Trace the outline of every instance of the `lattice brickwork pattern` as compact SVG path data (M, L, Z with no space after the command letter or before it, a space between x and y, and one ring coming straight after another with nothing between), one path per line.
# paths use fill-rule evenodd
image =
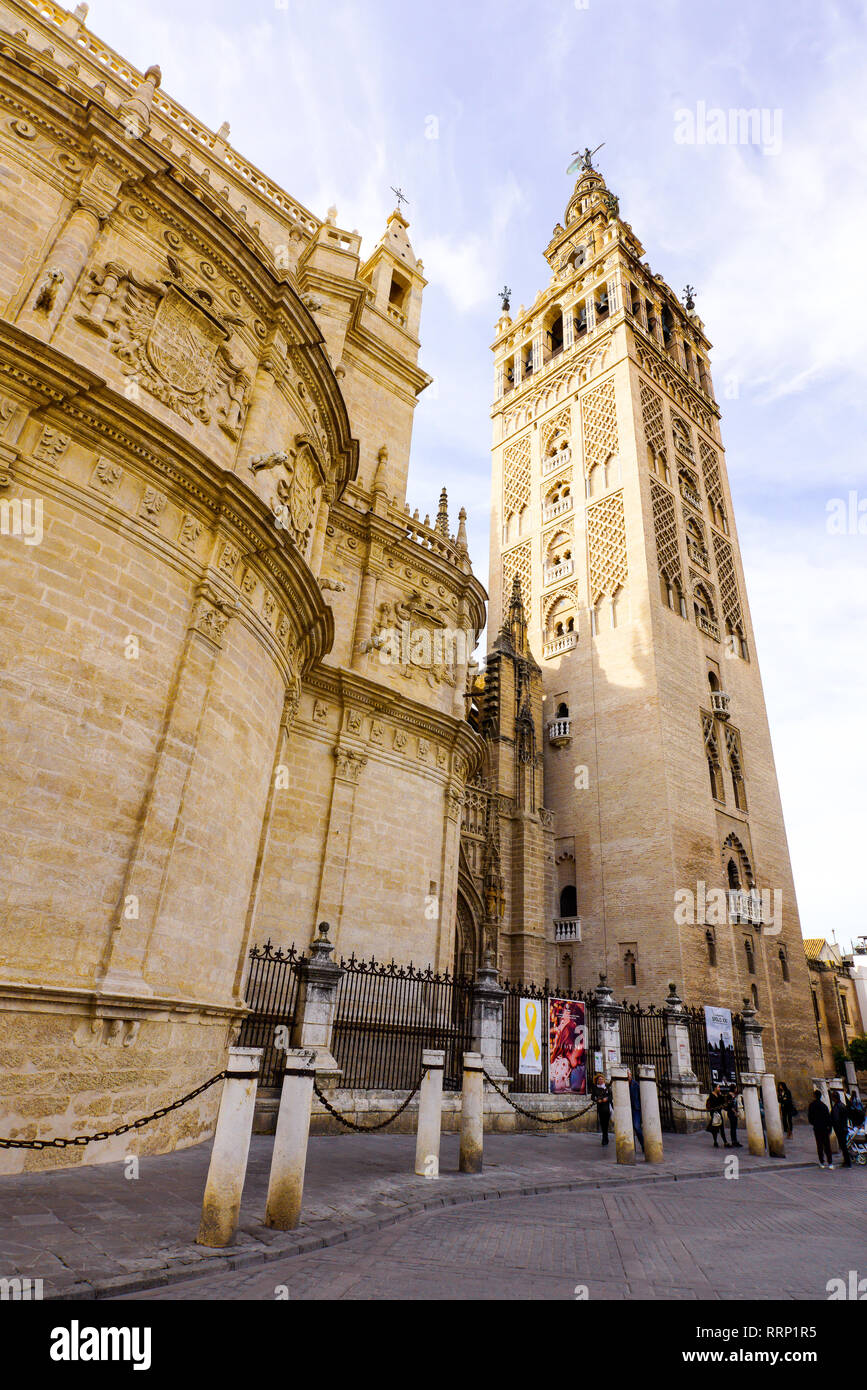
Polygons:
M504 516L518 514L529 505L531 492L530 479L530 436L528 434L506 447L504 458Z
M726 540L714 533L713 538L716 563L719 582L720 600L724 618L735 629L739 629L744 633L744 627L741 610L732 547Z
M672 582L676 581L682 586L682 574L674 497L651 477L651 491L654 527L659 570Z
M706 493L713 507L723 507L723 493L719 465L716 451L704 441L700 441L700 456Z
M550 440L556 433L561 432L569 436L571 432L571 409L567 407L542 426L541 442L542 456L545 457Z
M600 594L613 595L618 588L625 585L628 577L625 520L622 492L618 492L587 509L587 530L588 534L590 599L593 603Z
M661 397L643 382L640 383L640 397L646 441L648 445L652 447L655 453L667 461L667 453L663 410Z
M516 573L520 576L522 597L525 610L529 609L532 597L532 558L531 543L529 540L502 554L502 580L503 612L507 610L511 596L513 580Z
M583 443L585 475L589 476L592 468L597 464L604 464L609 457L618 453L618 441L614 385L613 380L608 380L582 398Z

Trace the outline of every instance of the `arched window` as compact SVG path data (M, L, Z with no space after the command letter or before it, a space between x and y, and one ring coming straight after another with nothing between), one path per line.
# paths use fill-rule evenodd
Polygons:
M781 947L779 951L779 958L782 977L785 982L789 982L790 978L789 966L786 949L785 947Z
M759 1006L759 999L757 987L754 982L751 987L751 993L753 1008L758 1010Z
M561 702L558 706L557 710L556 719L569 718L569 707L565 702Z
M561 890L560 897L560 918L577 918L577 893L575 885L567 885Z
M740 873L738 865L734 858L730 858L727 867L727 872L729 888L733 890L737 890L741 888L741 884Z
M633 987L637 985L637 964L635 954L629 949L624 956L624 982L626 986Z
M748 973L752 975L756 973L754 950L752 941L747 937L744 942L744 946Z
M715 936L714 931L709 928L705 934L708 958L708 964L713 967L717 965L717 956Z

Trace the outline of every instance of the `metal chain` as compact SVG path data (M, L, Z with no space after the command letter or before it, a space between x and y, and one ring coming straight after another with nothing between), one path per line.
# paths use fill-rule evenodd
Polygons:
M692 1105L684 1101L680 1098L670 1094L669 1097L672 1103L678 1105L685 1110L687 1110L707 1116L711 1113L707 1110L706 1106L698 1106ZM666 1087L670 1093L672 1083L669 1078L660 1078L659 1084Z
M370 1125L360 1125L340 1114L324 1095L315 1081L313 1089L316 1096L325 1108L337 1121L348 1129L363 1133L376 1131L387 1127L406 1109L419 1091L424 1076L421 1076L415 1087L398 1109L383 1121Z
M77 1146L82 1147L90 1143L118 1136L133 1130L141 1128L155 1120L181 1107L229 1075L228 1071L224 1070L181 1098L168 1105L159 1108L149 1115L140 1118L132 1122L124 1123L109 1131L99 1131L91 1135L81 1135L70 1138L58 1138L47 1140L16 1140L0 1138L0 1149L19 1149L40 1150L46 1148L63 1148Z
M514 1110L528 1118L541 1123L554 1125L566 1123L581 1116L589 1111L597 1103L591 1099L586 1107L567 1116L558 1118L548 1118L536 1112L529 1111L515 1102L507 1092L503 1091L494 1079L485 1071L484 1076L494 1089Z

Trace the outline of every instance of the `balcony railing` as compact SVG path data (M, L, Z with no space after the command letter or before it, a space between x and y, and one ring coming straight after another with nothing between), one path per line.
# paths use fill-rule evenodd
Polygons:
M555 746L562 746L571 741L571 734L570 729L571 723L570 718L566 717L555 720L548 725L548 739L551 744Z
M713 691L711 694L711 701L714 714L721 720L728 720L730 712L730 697L728 693L720 691Z
M710 562L707 552L700 546L694 542L688 541L688 552L691 558L708 573L710 573Z
M542 475L546 476L552 473L571 462L571 448L567 448L558 451L554 454L546 457L542 460Z
M728 895L729 901L729 923L734 924L750 924L760 926L762 922L762 913L761 896L757 889L753 888L748 891L740 890L730 890Z
M581 933L580 918L569 918L554 919L554 942L581 942Z
M573 499L571 495L554 503L548 504L543 506L543 521L547 522L571 510L573 506Z
M571 558L556 565L546 567L544 577L545 584L549 585L558 581L572 574L574 567L574 563Z
M547 658L555 656L577 647L577 634L573 631L543 642L543 655Z
M680 491L682 496L693 506L700 511L702 510L702 504L701 499L697 492L686 482L681 477L680 482Z
M699 626L704 633L712 638L716 641L719 641L719 629L717 624L706 616L699 614L697 620Z

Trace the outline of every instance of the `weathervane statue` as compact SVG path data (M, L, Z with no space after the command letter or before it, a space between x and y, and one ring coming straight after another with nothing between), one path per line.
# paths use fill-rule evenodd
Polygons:
M594 167L592 162L593 158L604 145L605 141L592 151L586 146L584 151L577 151L573 152L573 161L566 170L567 174L571 174L581 169L585 171L592 171Z
M401 211L401 205L404 203L408 203L408 200L400 187L391 186L391 190L396 196L398 206L398 210Z

